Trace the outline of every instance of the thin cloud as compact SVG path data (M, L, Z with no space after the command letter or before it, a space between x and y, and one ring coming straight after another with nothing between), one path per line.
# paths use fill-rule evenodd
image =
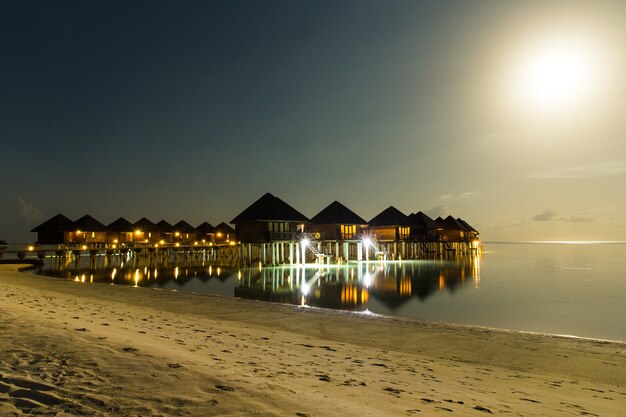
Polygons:
M567 167L529 175L530 178L541 179L560 179L583 178L598 178L615 176L626 175L626 161L609 161L609 162L580 166Z
M591 216L583 215L569 215L571 216L563 217L559 218L560 221L568 222L581 223L586 223L595 221L595 217Z
M446 216L449 211L447 207L443 205L437 205L435 206L434 206L429 209L425 210L425 213L429 216L434 219L438 217L442 217Z
M467 191L462 193L454 194L446 194L439 196L439 199L444 201L458 199L469 197L475 195L476 193L472 191Z
M551 209L547 209L533 216L531 220L537 222L547 221L551 221L555 219L557 217L557 213L555 212Z
M24 220L27 224L31 224L40 221L43 217L42 212L38 209L31 203L25 201L22 197L18 197L19 210L19 214L20 218Z

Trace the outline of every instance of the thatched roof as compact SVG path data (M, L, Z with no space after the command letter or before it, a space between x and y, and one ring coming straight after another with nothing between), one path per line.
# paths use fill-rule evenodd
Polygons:
M31 232L35 232L39 233L44 232L66 232L75 231L76 229L73 222L68 218L61 214L57 214L57 215L48 220L31 230Z
M436 230L441 228L435 221L423 212L419 211L408 216L409 220L411 223L411 227L422 230Z
M394 207L390 206L382 212L369 221L369 226L410 226L410 222L407 216Z
M224 234L234 234L235 232L235 230L230 226L224 222L222 222L215 227L216 232L220 232Z
M164 220L162 220L158 222L157 221L156 226L160 228L162 232L166 233L170 233L174 232L174 227L168 222Z
M89 215L86 215L73 222L75 230L78 230L92 232L105 232L110 230L103 224Z
M321 211L311 219L311 222L315 224L332 224L336 225L341 224L347 224L366 225L368 221L366 221L342 204L337 201L335 201Z
M478 234L479 232L469 224L467 222L460 218L455 219L460 223L464 225L468 230L474 232Z
M122 217L121 217L116 220L108 225L107 228L112 231L120 233L127 232L133 232L135 229L132 223L129 222L129 221Z
M199 233L206 234L210 234L215 233L215 227L211 225L207 222L205 222L196 227L196 229Z
M440 217L437 218L436 221L444 230L455 230L468 231L467 227L459 222L450 215L444 219Z
M185 233L197 233L197 230L192 226L188 223L183 220L181 220L173 226L173 230L176 232Z
M309 222L308 218L286 203L279 198L274 196L270 193L266 193L232 220L230 223L235 224L260 221L274 221L297 222Z
M145 232L161 232L161 229L155 224L146 218L144 217L133 224L133 229L138 230Z

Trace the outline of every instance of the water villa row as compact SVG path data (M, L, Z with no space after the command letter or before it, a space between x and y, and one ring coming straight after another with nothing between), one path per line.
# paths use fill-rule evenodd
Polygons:
M107 226L87 214L74 222L60 213L33 229L37 236L37 244L28 248L40 254L46 250L42 245L57 251L66 249L95 251L104 250L132 251L147 254L167 251L211 252L213 259L223 258L227 252L228 263L241 265L264 264L340 263L352 261L414 259L468 255L479 249L478 231L462 219L451 217L432 219L421 211L406 215L391 205L368 222L338 201L333 202L310 219L278 197L266 193L232 220L233 228L224 222L214 227L207 222L195 227L184 221L172 225L163 220L154 223L144 217L133 224L122 217Z

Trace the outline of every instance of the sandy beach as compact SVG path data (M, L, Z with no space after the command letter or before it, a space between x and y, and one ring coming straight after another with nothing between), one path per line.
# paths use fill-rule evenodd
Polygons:
M20 273L15 265L0 265L0 416L29 415L52 416L86 415L109 416L338 416L487 415L538 416L622 416L626 407L626 344L532 334L340 312L214 296L101 284L80 283Z

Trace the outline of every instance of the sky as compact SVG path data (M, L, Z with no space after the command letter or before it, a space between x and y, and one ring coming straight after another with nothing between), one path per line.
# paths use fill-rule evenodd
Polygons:
M88 213L106 225L121 216L133 222L145 216L154 221L227 222L266 192L272 192L310 218L336 199L368 220L391 205L408 214L421 210L433 217L451 215L463 218L480 231L483 241L556 240L626 240L626 1L290 1L5 1L0 2L0 163L4 179L0 196L0 241L29 242L36 238L29 229L60 212L74 220Z

